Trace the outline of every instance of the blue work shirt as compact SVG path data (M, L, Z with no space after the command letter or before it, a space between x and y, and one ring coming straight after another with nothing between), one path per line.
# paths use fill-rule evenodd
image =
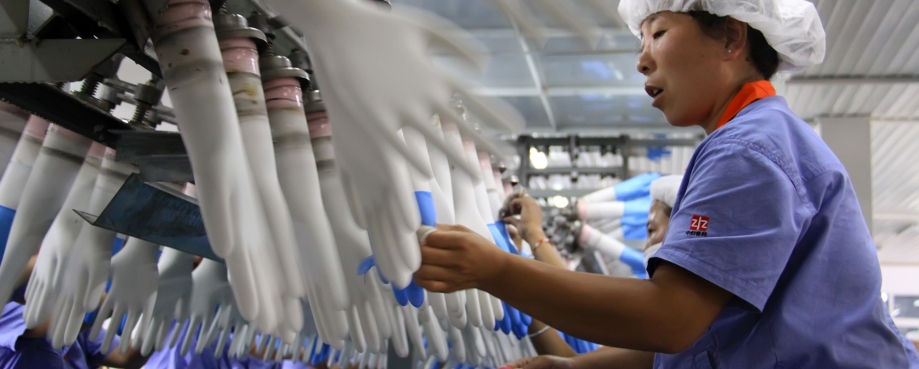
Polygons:
M74 345L66 346L59 350L54 349L48 339L43 337L29 338L22 336L27 329L22 317L24 306L15 302L9 302L4 307L0 320L0 369L31 369L35 368L50 369L88 369L100 367L106 356L101 350L101 344L105 333L103 329L96 341L90 340L88 331L80 332ZM119 342L117 336L113 344L117 346Z
M706 138L694 153L681 185L664 244L648 264L651 275L662 260L673 263L735 295L707 330L689 349L674 355L656 354L654 368L919 368L919 359L912 344L898 332L880 295L881 277L878 255L845 168L813 129L791 112L784 98L775 96L761 99L745 107L735 118Z
M216 341L204 349L201 354L195 354L194 349L198 338L192 339L191 350L185 356L181 356L181 344L177 344L174 348L167 348L152 354L144 367L150 369L273 369L282 368L282 364L262 361L258 358L250 356L240 359L231 358L227 355L232 339L231 335L221 356L215 358L217 343ZM177 342L181 343L185 335L184 327Z

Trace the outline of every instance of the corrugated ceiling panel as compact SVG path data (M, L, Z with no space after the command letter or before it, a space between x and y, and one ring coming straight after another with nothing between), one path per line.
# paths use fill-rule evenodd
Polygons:
M919 123L899 123L873 122L872 127L872 142L873 194L875 211L881 213L910 214L919 214L919 163L916 159L919 155Z

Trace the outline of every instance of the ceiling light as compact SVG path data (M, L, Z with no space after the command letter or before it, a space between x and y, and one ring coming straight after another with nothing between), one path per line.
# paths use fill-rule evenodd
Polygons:
M567 197L561 196L555 196L552 198L552 202L556 208L564 208L568 206L569 205L569 201Z
M530 161L534 169L540 170L545 169L548 165L548 161L546 155L542 152L536 149L537 148L530 148L529 157Z

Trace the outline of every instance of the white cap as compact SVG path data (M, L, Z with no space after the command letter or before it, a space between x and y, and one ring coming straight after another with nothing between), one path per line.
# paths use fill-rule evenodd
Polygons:
M649 16L656 13L667 11L677 12L704 11L723 17L728 16L748 24L753 28L763 33L767 42L777 51L780 57L779 71L788 72L798 71L822 62L826 51L826 35L819 16L812 2L804 0L621 0L618 10L621 16L635 35L640 38L640 25Z
M672 208L673 207L682 182L683 176L679 175L671 175L662 177L652 182L650 186L650 194L653 201L660 201Z

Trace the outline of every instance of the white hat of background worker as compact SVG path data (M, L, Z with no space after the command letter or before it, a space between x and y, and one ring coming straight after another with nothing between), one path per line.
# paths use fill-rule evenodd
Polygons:
M650 194L653 201L658 201L662 202L671 208L673 208L683 177L682 175L670 175L659 178L653 181L650 186Z

